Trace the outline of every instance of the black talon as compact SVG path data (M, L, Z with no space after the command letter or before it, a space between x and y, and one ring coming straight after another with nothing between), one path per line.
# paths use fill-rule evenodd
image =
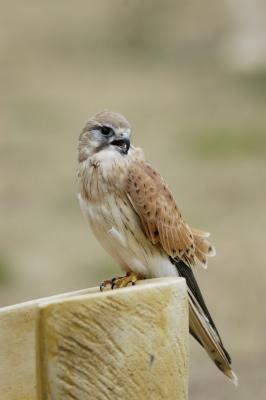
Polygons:
M102 282L99 287L101 292L102 290L103 292L103 290L105 286L104 282Z
M111 287L112 291L114 289L116 281L115 277L113 281L112 279Z

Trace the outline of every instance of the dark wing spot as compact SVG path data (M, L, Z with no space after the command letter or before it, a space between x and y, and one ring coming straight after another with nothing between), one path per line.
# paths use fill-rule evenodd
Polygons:
M219 369L222 369L222 365L223 365L221 361L220 363L220 361L215 359L214 361L216 365Z

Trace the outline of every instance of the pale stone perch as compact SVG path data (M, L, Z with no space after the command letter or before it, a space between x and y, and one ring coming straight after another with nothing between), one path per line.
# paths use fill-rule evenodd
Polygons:
M145 400L149 399L186 400L188 380L188 314L187 297L185 280L181 278L164 278L144 281L133 287L111 291L107 290L102 293L96 288L53 297L6 308L0 310L0 338L1 342L0 363L0 384L1 400L128 400Z

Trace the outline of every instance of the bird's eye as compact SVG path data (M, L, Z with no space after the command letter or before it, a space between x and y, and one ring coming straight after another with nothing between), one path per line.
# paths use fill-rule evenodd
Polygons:
M102 134L106 136L110 134L112 131L112 129L110 127L106 126L102 126L101 129L100 128Z

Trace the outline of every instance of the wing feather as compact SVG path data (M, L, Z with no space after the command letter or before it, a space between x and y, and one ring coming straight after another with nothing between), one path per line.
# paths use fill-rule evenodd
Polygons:
M139 216L145 233L150 241L154 244L160 243L174 265L176 265L179 275L185 277L188 287L189 300L190 330L192 334L206 350L218 367L235 383L237 383L237 379L230 366L231 362L230 357L224 347L216 327L210 315L190 267L197 263L206 268L207 262L207 256L214 255L215 250L212 246L206 239L210 234L194 228L190 228L184 221L169 189L162 178L148 163L139 160L130 164L126 189L133 207Z
M140 217L145 232L148 238L155 244L160 242L162 246L168 255L174 257L178 257L190 265L194 265L196 260L195 253L195 246L193 233L189 226L185 223L170 191L163 179L147 162L132 162L129 169L127 184L127 192L130 198L134 208Z

